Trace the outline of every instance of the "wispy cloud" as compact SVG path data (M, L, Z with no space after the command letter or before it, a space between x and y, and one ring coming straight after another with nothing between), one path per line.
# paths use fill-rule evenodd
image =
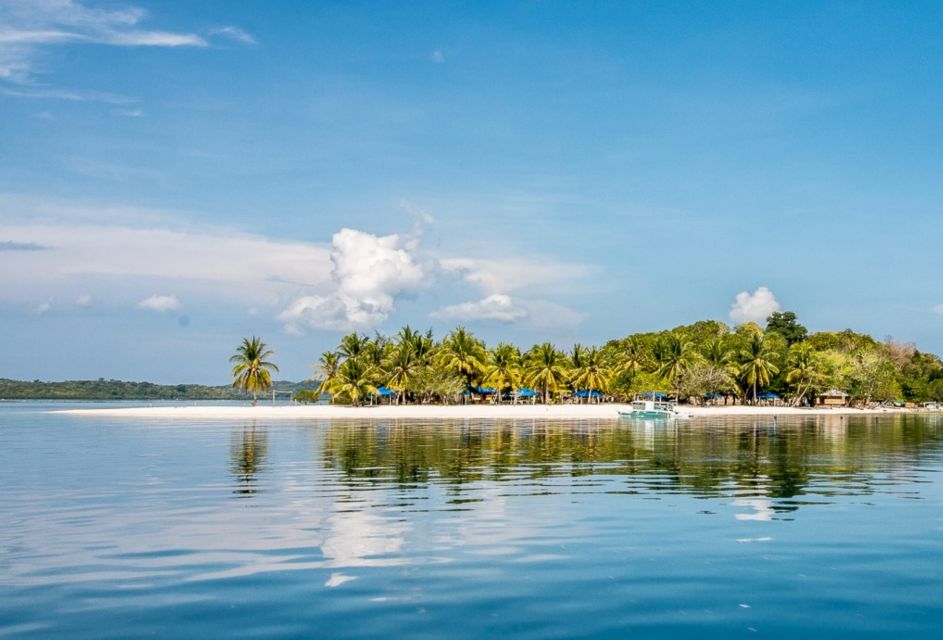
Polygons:
M434 50L430 55L430 60L436 63L445 63L445 57L444 53L440 50Z
M136 102L136 98L104 92L60 90L47 88L19 87L15 88L0 88L0 94L17 97L41 99L51 99L78 102L100 102L117 105L124 105Z
M138 302L136 306L140 309L153 311L161 313L171 311L176 311L182 309L182 304L176 296L172 295L160 295L154 294Z
M0 80L23 85L35 84L34 78L40 70L37 61L46 47L92 44L121 47L155 47L159 48L208 47L210 42L197 32L152 30L143 26L148 17L147 12L140 7L111 5L107 8L90 7L77 0L2 0L0 4ZM246 44L255 44L255 38L236 26L227 26L210 31L215 34ZM22 97L43 97L33 93L6 93ZM44 97L73 98L51 94Z
M224 26L210 30L210 35L215 35L222 36L241 43L249 45L253 45L257 44L257 40L250 34L241 28L233 26Z
M510 296L503 294L493 294L475 302L466 302L447 306L433 313L431 317L439 319L452 319L469 321L486 320L492 320L509 323L528 317L528 312L513 301Z

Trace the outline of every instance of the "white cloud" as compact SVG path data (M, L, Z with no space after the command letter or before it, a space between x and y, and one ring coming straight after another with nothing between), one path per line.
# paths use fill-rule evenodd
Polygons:
M301 290L330 291L330 254L324 245L267 238L215 227L189 229L171 218L162 220L160 211L104 206L97 209L101 222L91 223L97 207L81 204L34 203L25 198L5 200L0 193L0 238L10 247L38 247L46 250L0 251L0 301L30 304L38 295L74 299L76 289L110 305L134 305L142 288L170 291L188 298L262 308L282 305ZM41 222L21 222L33 218L46 218Z
M258 44L255 38L244 30L234 26L225 26L210 30L210 35L218 35L223 36L244 44L251 45Z
M89 7L76 0L11 0L0 2L0 79L21 84L30 84L38 68L37 61L44 48L68 44L93 44L123 47L206 47L210 44L201 35L191 32L161 31L142 28L147 19L147 12L139 7L110 5L108 9ZM248 44L255 42L249 34L235 26L227 26L210 32Z
M331 264L331 278L335 289L327 295L308 295L297 298L278 316L288 330L297 333L306 328L338 330L372 328L384 322L393 310L398 296L414 293L429 285L434 270L420 258L416 239L399 235L378 236L361 231L344 228L332 236Z
M433 62L438 63L445 63L445 56L441 50L436 50L431 53L430 58Z
M50 298L40 303L33 308L33 314L40 315L44 314L52 309L53 303L53 298Z
M734 323L739 324L750 322L763 323L772 313L780 310L780 306L773 293L766 287L759 287L751 294L746 291L738 293L729 313L729 317Z
M943 315L943 304L938 304L940 305L937 305L932 308L932 312L939 315Z
M103 92L85 91L60 90L44 88L5 88L0 90L0 94L18 97L62 100L76 102L101 102L109 104L120 105L130 104L136 102L136 98Z
M586 314L560 304L544 300L528 300L520 299L519 304L527 311L529 324L537 329L573 329L586 319Z
M90 306L93 300L92 296L88 294L83 294L75 298L74 305L81 307L85 307Z
M512 291L526 289L531 291L543 287L559 291L561 287L573 287L582 289L593 284L598 274L595 266L573 263L566 263L544 259L512 258L493 259L467 258L442 258L439 263L443 269L457 274L469 284L475 285L487 293L506 293Z
M170 295L156 295L156 294L140 301L136 306L141 309L159 312L175 311L181 309L182 305L176 296Z
M476 302L466 302L447 306L433 313L432 317L437 318L475 321L476 320L495 320L510 323L526 318L529 314L525 309L515 304L509 296L504 294L493 294Z

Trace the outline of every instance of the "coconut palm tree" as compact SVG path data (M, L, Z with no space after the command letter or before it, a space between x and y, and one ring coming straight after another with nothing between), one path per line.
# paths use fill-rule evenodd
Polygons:
M338 347L338 353L346 359L357 359L362 355L369 340L367 336L353 332L346 335L342 338Z
M330 390L336 379L341 362L340 355L334 351L325 351L320 356L318 362L314 367L315 371L315 375L320 376L321 380L320 384L317 389L317 394L330 393ZM333 394L330 401L333 405Z
M487 359L487 354L484 344L465 328L460 326L451 332L443 341L438 352L438 364L447 371L461 375L466 380L466 387L471 387L473 380L485 370Z
M387 382L387 386L398 393L398 402L405 402L407 390L410 386L421 363L417 357L413 341L400 341L391 351L384 363L383 369Z
M364 397L377 392L377 388L374 384L373 373L369 367L359 359L347 359L340 367L334 384L331 389L332 393L349 398L353 405L359 405Z
M763 387L769 384L770 377L780 371L773 361L775 355L771 347L766 342L761 333L753 333L749 339L745 348L740 351L739 358L740 364L739 373L741 378L752 391L752 400L756 403L758 387Z
M519 386L521 378L521 355L517 347L506 343L499 343L489 354L483 380L484 384L494 387L497 392L497 397L500 401L501 394L504 390L509 388L513 389Z
M625 341L624 345L617 353L615 360L615 373L627 375L633 377L649 365L649 359L644 346L638 338L634 337L630 337Z
M799 406L807 393L815 386L825 381L826 375L823 370L821 359L808 344L800 342L793 345L789 352L789 356L787 361L788 369L785 376L786 382L796 387L796 396L792 402L793 406Z
M680 391L681 381L686 372L693 366L701 361L702 357L694 348L693 343L688 339L672 335L667 335L656 344L656 361L660 364L656 374L664 380L669 381L675 389L676 397L680 403Z
M594 346L582 350L578 364L574 357L573 361L572 384L574 390L584 389L588 391L587 403L592 402L592 391L604 392L608 387L612 372L606 367L602 352ZM577 351L574 347L574 356Z
M550 393L558 391L564 384L567 376L568 364L566 356L562 353L550 342L533 346L524 357L524 376L530 386L541 389L544 403L548 402Z
M271 372L277 372L279 367L265 359L275 355L260 338L254 336L250 339L245 338L229 361L235 364L231 373L234 379L233 387L242 389L247 393L251 392L253 397L253 406L257 405L258 392L267 390L271 388Z

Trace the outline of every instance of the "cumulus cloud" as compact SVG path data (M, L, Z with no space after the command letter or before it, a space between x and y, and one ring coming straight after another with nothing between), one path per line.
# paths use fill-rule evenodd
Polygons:
M471 321L478 320L495 320L508 323L523 319L528 316L528 312L513 302L510 296L503 294L493 294L475 302L467 302L446 306L432 314L432 318L467 320Z
M136 306L140 309L161 312L175 311L181 309L182 305L176 296L170 295L156 295L156 294L140 301Z
M420 258L416 238L398 235L378 236L366 232L345 228L333 235L330 258L332 263L331 276L334 290L326 295L310 295L297 298L278 316L288 331L298 333L307 328L339 330L372 328L382 323L393 311L397 297L417 292L428 285L434 271Z
M738 293L729 313L729 317L734 323L739 324L750 322L762 323L773 313L781 308L772 291L765 287L759 287L751 294L746 291Z

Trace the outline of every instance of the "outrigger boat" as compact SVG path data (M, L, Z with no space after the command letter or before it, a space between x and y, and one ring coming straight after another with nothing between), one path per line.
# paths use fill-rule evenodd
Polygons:
M683 413L678 410L676 402L656 399L655 395L653 392L649 399L643 399L636 398L631 404L631 411L618 411L620 417L625 417L647 419L680 419L691 418L690 414Z

